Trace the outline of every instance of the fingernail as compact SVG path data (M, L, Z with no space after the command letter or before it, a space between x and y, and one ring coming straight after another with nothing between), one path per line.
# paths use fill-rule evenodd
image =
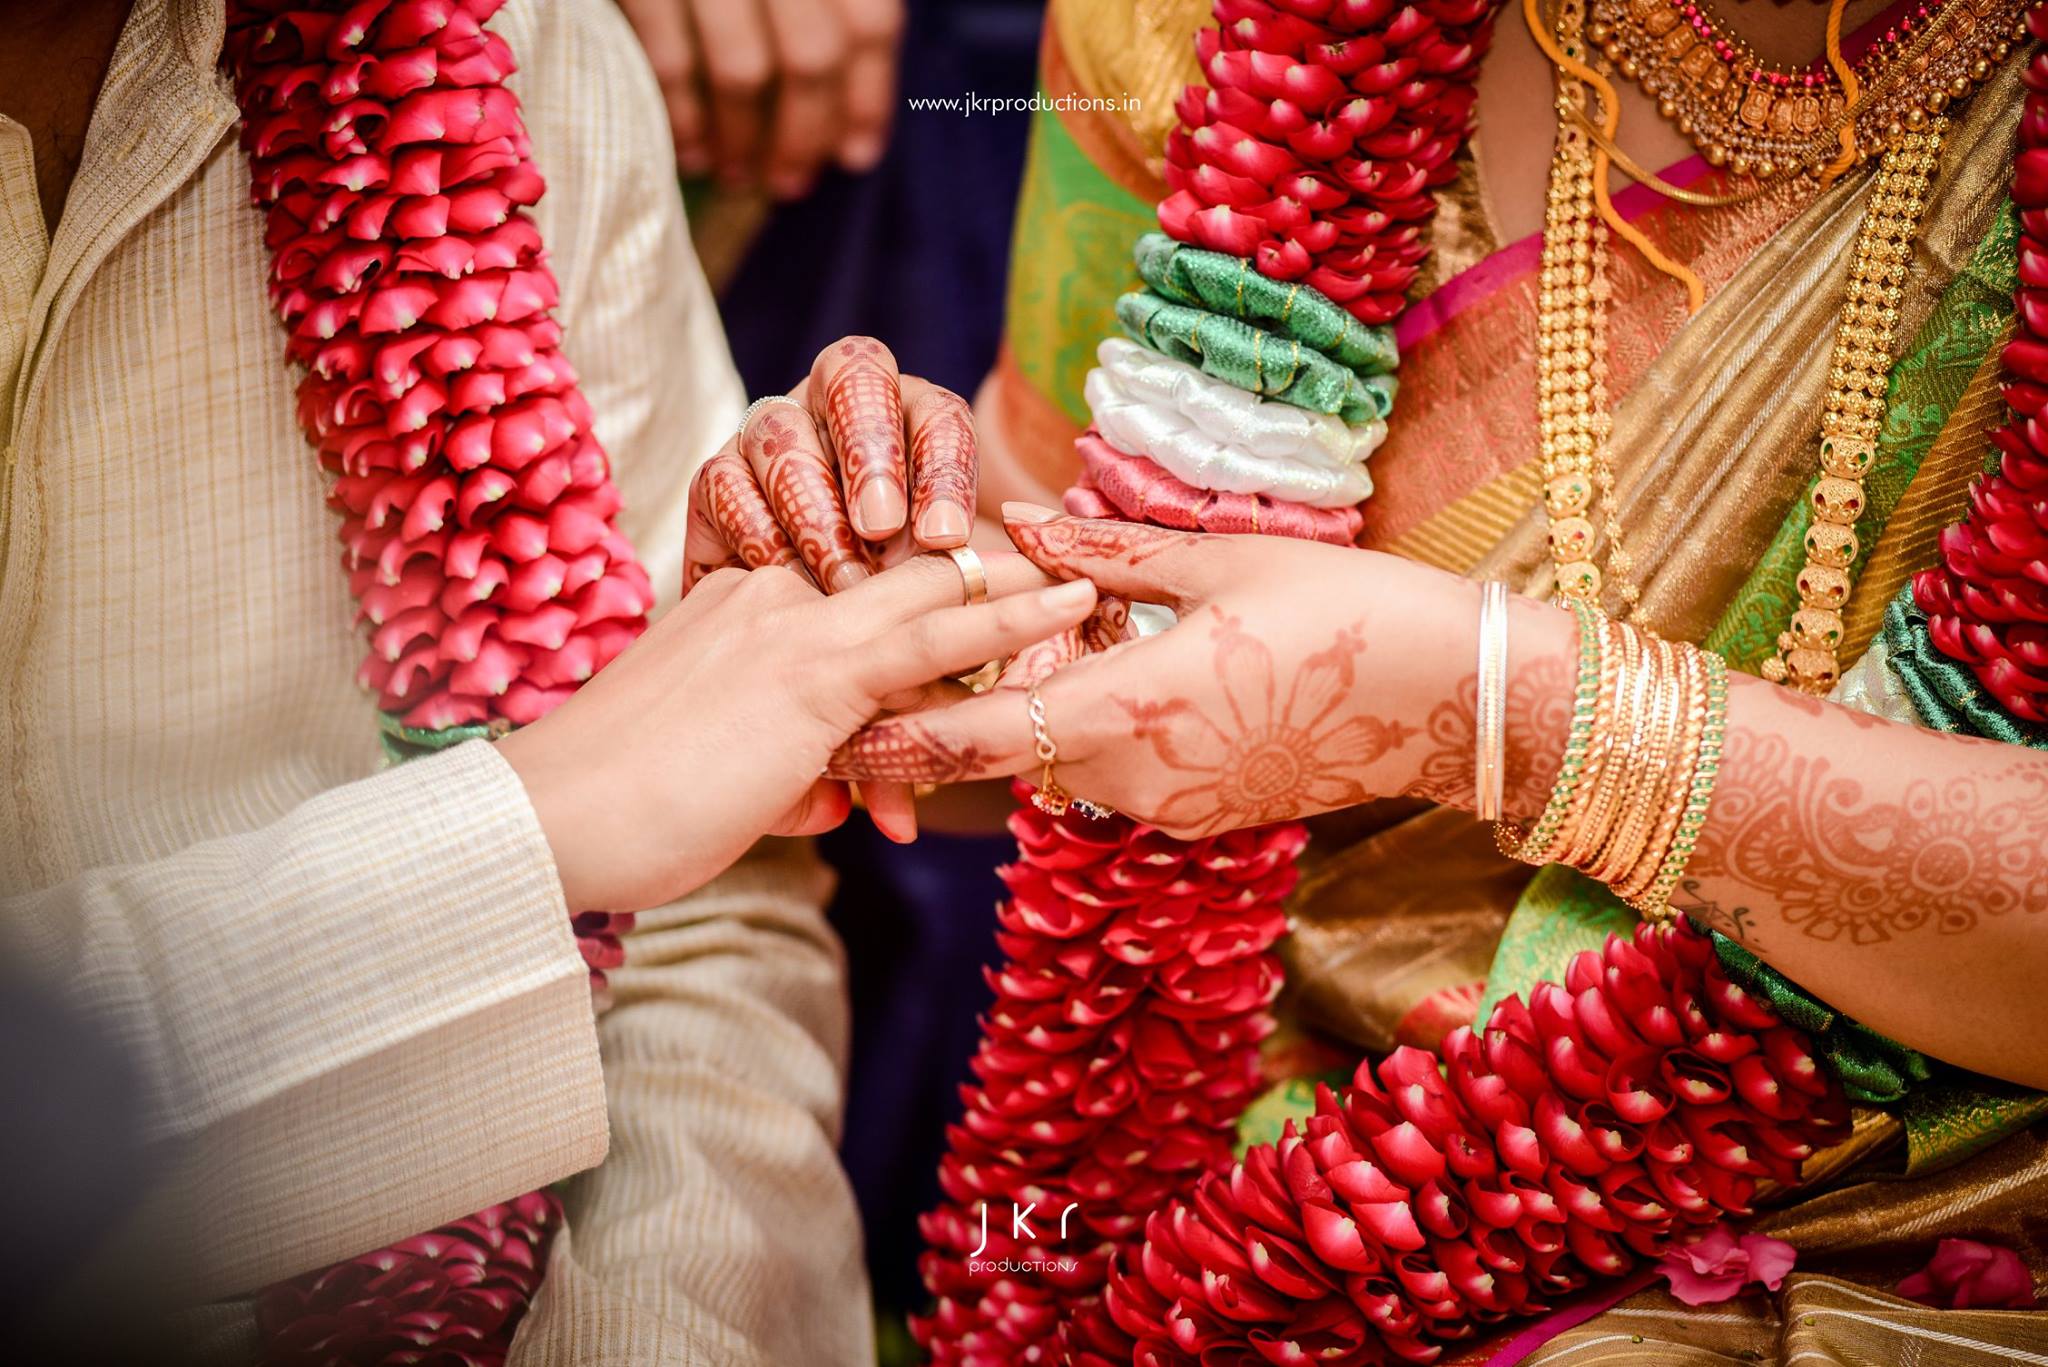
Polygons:
M954 503L940 502L929 507L919 519L917 527L918 539L927 546L965 542L971 531L970 522L964 510Z
M831 571L828 577L828 588L830 593L838 593L869 577L869 572L864 566L853 561L843 561Z
M871 170L880 161L884 148L884 142L878 137L864 135L849 140L842 149L840 160L842 167L851 173L861 173Z
M1041 523L1053 520L1061 516L1058 511L1025 501L1007 501L1000 505L1005 522Z
M859 493L854 511L857 528L864 537L873 540L891 535L902 526L906 510L903 492L886 479L872 479Z
M1040 591L1040 601L1049 611L1062 613L1091 604L1094 600L1096 591L1092 581L1083 579L1065 583Z

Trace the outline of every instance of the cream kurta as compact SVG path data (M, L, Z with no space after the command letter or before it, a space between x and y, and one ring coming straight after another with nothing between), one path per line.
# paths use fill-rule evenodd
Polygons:
M113 1022L150 1078L150 1131L176 1166L146 1223L191 1235L170 1260L190 1297L224 1296L391 1241L596 1163L612 1157L570 1189L570 1223L514 1361L835 1363L871 1354L855 1214L833 1154L846 1027L838 948L818 915L826 878L801 848L765 853L688 901L645 917L614 980L617 1007L596 1025L548 850L516 777L482 742L380 774L372 701L351 683L360 653L322 473L294 422L293 376L264 289L266 257L218 57L221 0L137 0L96 106L83 162L53 241L45 240L26 131L0 117L0 688L0 908L11 954L67 983ZM559 316L627 504L622 520L662 592L678 584L688 473L732 428L742 397L682 222L662 106L636 45L608 0L514 0L493 24L513 47L537 163L552 187L535 212L562 287Z

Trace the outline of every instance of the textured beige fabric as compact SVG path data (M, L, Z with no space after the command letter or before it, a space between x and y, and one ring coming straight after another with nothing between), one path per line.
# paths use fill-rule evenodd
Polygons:
M294 422L293 380L263 288L266 263L218 55L221 0L137 0L108 74L62 223L46 242L25 131L0 118L0 890L5 949L65 981L117 1025L150 1075L150 1129L177 1166L141 1227L193 1235L169 1260L193 1297L235 1292L390 1241L593 1164L606 1150L605 1083L617 1152L572 1192L574 1236L557 1244L547 1295L517 1356L523 1364L597 1360L579 1344L634 1344L619 1361L833 1363L871 1354L852 1202L832 1156L846 1033L840 959L818 913L824 875L802 846L768 851L686 903L651 916L597 1031L550 857L516 777L482 743L380 774L371 701L350 682L360 653L322 477ZM567 340L628 503L623 520L663 591L678 584L688 473L735 421L742 398L683 225L659 93L608 0L513 0L495 22L523 64L514 80L550 191L535 213L560 278ZM247 1317L216 1312L207 1322L229 1344Z

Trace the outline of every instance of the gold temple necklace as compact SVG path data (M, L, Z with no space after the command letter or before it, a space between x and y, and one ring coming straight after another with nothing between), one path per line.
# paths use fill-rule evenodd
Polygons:
M1685 283L1695 312L1704 294L1699 280L1614 211L1606 182L1619 113L1615 88L1589 61L1601 60L1585 46L1586 0L1560 0L1553 24L1545 24L1538 0L1523 0L1532 35L1558 70L1558 131L1548 185L1538 304L1539 459L1557 596L1598 605L1605 578L1593 555L1601 535L1608 542L1607 574L1626 605L1640 601L1619 525L1608 441L1606 314L1612 291L1606 272L1607 233L1614 230L1642 251L1653 266ZM1838 170L1874 154L1880 162L1855 247L1833 348L1804 566L1797 579L1802 602L1763 673L1812 694L1829 692L1837 676L1843 616L1858 548L1854 525L1866 505L1864 481L1874 457L1899 310L1912 250L1949 119L1939 112L1883 128L1883 140L1865 143L1859 114L1877 96L1924 111L1920 80L1946 79L1943 65L1922 60L1942 29L1932 22L1887 62L1885 87L1862 88L1840 56L1839 33L1843 0L1832 0L1827 48L1845 99L1837 130L1820 129L1839 144ZM2000 60L2027 6L2008 0L1951 0L1940 12L1975 30L1979 3L1997 8Z

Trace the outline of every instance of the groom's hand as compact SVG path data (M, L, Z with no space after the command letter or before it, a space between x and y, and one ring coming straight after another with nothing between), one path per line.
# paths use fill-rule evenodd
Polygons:
M978 474L971 410L957 394L912 376L901 375L889 350L872 338L848 337L825 349L787 400L756 405L740 430L700 469L692 486L685 556L684 593L717 568L780 565L801 569L827 593L843 591L878 569L919 551L965 546L972 526Z

